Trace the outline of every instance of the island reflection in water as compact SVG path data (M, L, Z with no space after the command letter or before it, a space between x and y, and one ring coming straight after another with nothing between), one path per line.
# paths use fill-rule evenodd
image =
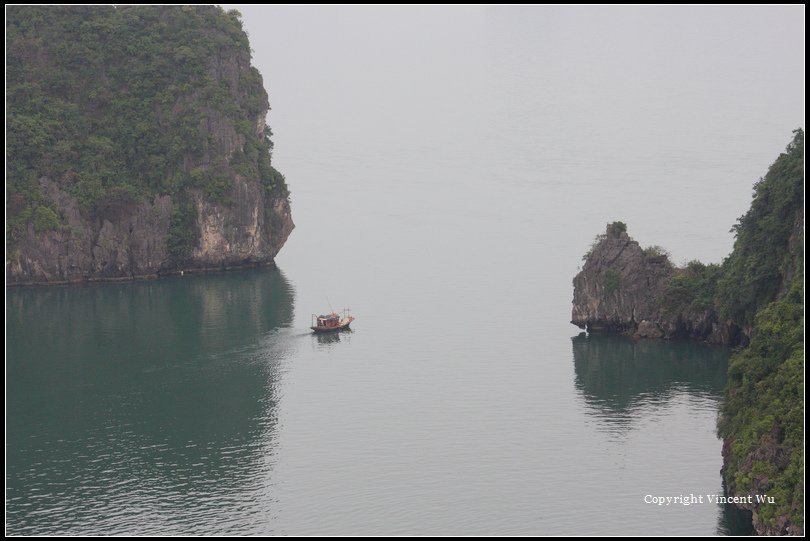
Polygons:
M268 511L257 495L267 486L276 427L276 389L282 374L279 365L288 345L284 335L293 318L293 291L280 270L266 269L237 274L181 277L150 282L10 290L7 302L7 332L16 336L8 345L8 378L16 383L7 389L7 533L111 533L170 534L211 532L210 523L218 514L223 528L232 532L254 522L250 517Z
M572 338L576 388L584 400L587 414L597 420L597 428L621 437L633 429L651 409L663 408L670 402L683 401L695 403L697 409L719 410L725 392L727 364L731 352L730 348L711 346L691 341L634 340L623 336L582 333ZM722 511L718 518L717 535L752 535L751 514L732 505L718 504ZM721 446L718 438L718 455Z

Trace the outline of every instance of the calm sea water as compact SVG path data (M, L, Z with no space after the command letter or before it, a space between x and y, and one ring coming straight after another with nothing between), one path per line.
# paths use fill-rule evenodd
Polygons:
M747 532L743 519L713 504L661 507L644 503L645 495L721 494L721 443L714 433L729 351L688 343L634 342L615 337L581 336L570 323L571 281L591 240L610 220L623 219L640 242L666 246L677 260L719 261L732 247L729 227L748 206L751 186L783 148L803 114L803 51L800 83L771 94L767 84L785 84L787 53L799 54L783 25L773 37L745 32L764 17L762 10L706 11L704 21L675 10L452 9L240 8L274 108L275 160L291 186L296 228L273 269L122 284L11 290L7 292L6 529L11 534L239 534L706 534ZM355 331L322 338L308 333L310 313L352 307Z

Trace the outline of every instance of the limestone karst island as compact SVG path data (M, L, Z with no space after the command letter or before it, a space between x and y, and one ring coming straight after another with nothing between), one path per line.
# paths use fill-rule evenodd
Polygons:
M804 476L804 393L803 382L804 360L804 133L801 129L755 187L750 209L734 227L736 239L732 253L719 265L691 261L684 267L676 267L661 246L642 247L630 237L623 221L608 224L605 233L597 236L574 282L572 323L591 332L614 332L638 338L690 339L740 347L729 366L726 399L718 423L718 432L723 438L723 474L728 491L752 511L755 530L764 535L803 535ZM773 503L758 503L756 497L773 496Z
M293 229L286 179L271 164L271 131L265 120L270 105L259 71L251 65L250 46L237 12L227 13L217 7L62 6L34 7L11 6L7 10L7 169L6 284L41 284L139 278L190 271L271 264Z

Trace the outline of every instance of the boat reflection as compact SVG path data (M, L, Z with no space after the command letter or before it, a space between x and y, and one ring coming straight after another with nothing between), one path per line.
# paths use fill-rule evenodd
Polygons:
M329 349L342 342L346 343L350 343L351 337L354 332L351 328L346 328L346 329L339 331L327 333L312 333L313 343L316 349Z

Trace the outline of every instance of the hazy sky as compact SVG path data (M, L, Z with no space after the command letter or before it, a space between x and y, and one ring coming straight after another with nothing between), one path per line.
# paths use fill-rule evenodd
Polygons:
M432 7L236 6L242 13L254 53L254 62L264 75L276 121L286 125L287 115L295 115L297 126L330 130L324 121L370 127L393 108L404 135L412 135L418 121L468 114L488 102L509 99L497 85L498 72L513 63L534 68L525 73L526 82L537 86L538 98L552 106L556 114L587 113L596 137L619 130L638 134L657 129L674 132L673 140L681 144L703 132L709 137L721 135L699 125L715 122L745 130L751 113L765 112L781 140L804 120L804 6L546 7ZM410 115L413 126L401 119Z
M580 219L595 234L612 215L632 219L634 233L677 250L682 234L710 230L722 240L723 249L709 243L695 255L718 259L731 248L730 226L750 205L751 187L789 142L792 130L804 124L805 67L804 6L798 6L592 6L434 7L238 6L254 52L253 61L263 75L272 108L269 120L275 134L275 162L290 178L294 195L308 179L299 164L345 160L356 169L409 167L421 161L424 171L413 170L410 176L435 172L438 183L464 177L470 185L495 183L504 190L523 177L546 183L587 181L610 183L633 195L606 202L604 194L581 190ZM722 186L723 197L699 190L706 182ZM570 195L561 195L555 205L571 205ZM676 189L692 191L679 204ZM683 257L691 257L691 245L683 244ZM659 212L642 213L651 206L660 206ZM669 218L670 231L661 223Z

